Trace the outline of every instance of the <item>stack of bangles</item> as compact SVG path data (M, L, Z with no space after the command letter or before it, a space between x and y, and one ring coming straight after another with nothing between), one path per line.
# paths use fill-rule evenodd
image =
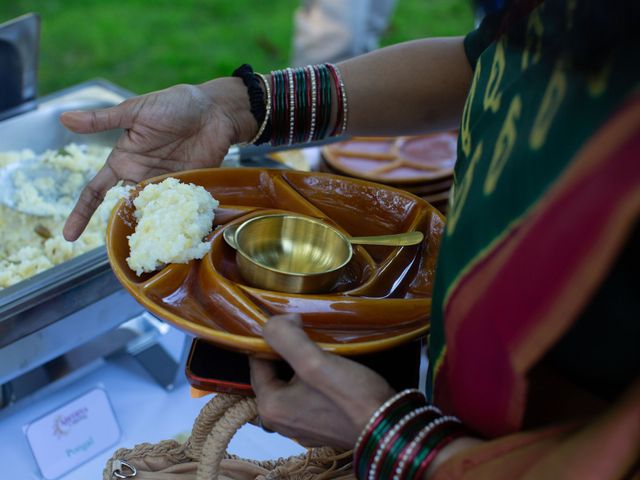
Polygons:
M424 478L425 473L440 450L452 441L469 433L456 417L443 415L437 407L427 404L425 397L419 390L409 389L399 393L383 404L372 416L357 442L354 452L354 468L357 478L361 480L414 479Z
M335 65L328 63L297 68L289 68L282 70L272 71L269 78L259 73L255 73L250 65L244 64L233 72L233 76L241 78L248 89L251 108L251 112L259 125L258 131L254 138L249 142L256 145L269 142L272 146L312 142L330 136L342 135L347 129L347 100L346 91L340 71ZM335 90L337 115L335 124L331 127L332 99Z

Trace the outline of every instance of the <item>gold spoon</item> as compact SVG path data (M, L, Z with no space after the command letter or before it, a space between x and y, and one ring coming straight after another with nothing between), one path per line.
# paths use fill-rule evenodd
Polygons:
M352 244L376 245L391 246L408 246L420 243L424 237L423 233L419 231L412 231L398 234L393 234L376 236L354 237L344 237ZM236 232L242 223L231 225L224 228L223 235L224 239L232 248L237 249L236 236Z

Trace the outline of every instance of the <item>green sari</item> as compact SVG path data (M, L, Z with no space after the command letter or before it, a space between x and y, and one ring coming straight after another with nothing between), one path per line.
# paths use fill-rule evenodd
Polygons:
M461 121L455 179L446 232L441 248L434 292L429 349L433 400L447 412L457 414L465 424L485 438L497 438L531 427L546 427L554 446L558 435L565 437L616 401L625 403L626 418L640 419L640 389L630 387L640 374L640 309L638 220L640 216L640 101L637 45L630 45L616 53L599 72L588 74L575 70L565 58L548 52L559 21L571 29L576 0L567 0L564 18L551 17L544 3L506 33L495 38L498 22L490 18L465 39L465 50L475 73ZM551 376L560 377L559 386L537 398L535 394ZM514 472L502 465L504 472L486 478L508 478ZM559 418L578 422L558 427ZM557 407L543 404L549 397L557 401ZM640 446L640 436L625 438ZM618 448L620 455L630 455L628 449ZM563 411L559 405L574 398ZM623 400L634 394L637 403ZM514 40L524 33L524 43ZM502 453L512 450L501 444Z

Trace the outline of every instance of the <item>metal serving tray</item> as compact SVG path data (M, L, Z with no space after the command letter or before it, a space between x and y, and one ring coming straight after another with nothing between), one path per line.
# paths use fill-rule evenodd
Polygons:
M10 344L98 301L116 292L121 287L110 270L105 247L100 247L54 267L8 288L0 291L0 348ZM0 122L0 151L15 150L27 148L39 153L47 149L59 148L71 142L109 146L114 145L120 133L116 131L86 135L76 134L65 129L59 122L60 113L70 110L102 108L115 105L134 94L104 80L99 79L83 83L38 99L36 109ZM128 318L113 318L116 325Z

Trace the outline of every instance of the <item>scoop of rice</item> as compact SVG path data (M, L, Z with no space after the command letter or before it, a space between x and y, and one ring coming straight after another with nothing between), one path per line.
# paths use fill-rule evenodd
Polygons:
M130 249L130 255L127 259L128 266L138 275L155 270L165 264L174 263L186 263L193 259L201 259L210 249L210 242L201 241L211 231L214 217L214 210L219 204L204 187L181 183L176 178L167 178L161 183L147 185L134 200L135 212L137 223L134 233L128 237Z
M109 189L106 193L103 201L96 211L96 216L101 219L104 224L106 225L114 208L120 199L127 197L132 189L135 187L131 185L123 185L123 181L119 181L116 185Z

